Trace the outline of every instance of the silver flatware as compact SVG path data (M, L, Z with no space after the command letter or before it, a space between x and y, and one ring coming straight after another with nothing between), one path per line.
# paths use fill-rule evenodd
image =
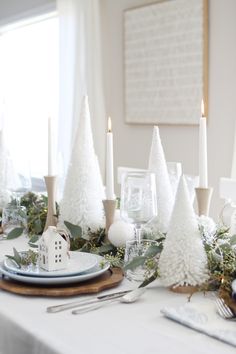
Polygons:
M104 295L99 295L99 296L88 299L81 300L67 303L62 304L58 305L52 306L47 307L46 311L49 313L55 313L63 311L77 307L81 305L83 305L94 304L98 302L102 302L113 299L116 299L132 291L130 290L124 290L126 291L122 291Z
M218 297L215 301L216 302L217 310L218 313L222 318L227 319L232 319L236 320L236 316L234 312L231 309L225 302L223 299Z
M95 304L91 304L81 305L79 307L72 311L72 314L77 315L77 314L81 314L98 309L102 307L117 301L124 303L131 303L135 302L143 295L146 290L146 288L138 288L118 298L113 298L105 302L100 302Z

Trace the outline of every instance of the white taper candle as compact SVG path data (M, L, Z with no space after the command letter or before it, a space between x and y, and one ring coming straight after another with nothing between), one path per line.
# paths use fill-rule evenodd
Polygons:
M52 122L51 117L48 117L48 176L52 176L53 174L53 154L52 137Z
M206 118L204 115L204 103L202 99L202 117L200 118L199 135L199 187L202 188L208 188L208 171L207 152L207 133L206 122Z
M107 200L111 200L115 199L114 190L114 179L113 160L113 135L111 127L111 119L109 116L108 121L108 128L106 146L106 198Z

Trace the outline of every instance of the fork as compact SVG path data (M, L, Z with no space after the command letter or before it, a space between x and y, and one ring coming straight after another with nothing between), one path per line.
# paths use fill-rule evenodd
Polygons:
M217 311L218 313L222 318L227 319L236 320L236 316L235 314L225 302L222 298L216 298L215 303L216 301Z

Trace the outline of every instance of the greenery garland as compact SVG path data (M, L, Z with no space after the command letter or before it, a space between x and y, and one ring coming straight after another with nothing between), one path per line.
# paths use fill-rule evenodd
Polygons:
M124 265L124 248L117 248L105 240L105 229L100 229L94 232L89 229L85 239L81 227L65 221L64 223L70 234L71 250L78 250L98 254L104 256L114 266L123 267L125 271L131 269L131 270L145 264L147 269L146 279L141 286L145 286L154 280L159 277L158 264L159 256L162 250L165 238L165 234L151 231L144 231L143 238L153 239L157 241L157 246L151 246L144 256L135 258L128 264ZM199 226L208 260L209 278L208 282L202 286L201 290L212 290L223 289L231 294L232 291L231 286L232 280L236 278L236 235L230 235L229 229L222 225L217 225L214 231L210 230L204 223ZM29 242L30 246L35 246L35 242L38 240L38 236L42 234L47 216L47 197L29 192L20 199L20 204L27 208ZM19 236L19 231L13 230L8 238L11 239ZM31 258L35 259L32 250L27 260L29 263ZM20 262L19 257L15 249L14 256L18 257L17 261Z

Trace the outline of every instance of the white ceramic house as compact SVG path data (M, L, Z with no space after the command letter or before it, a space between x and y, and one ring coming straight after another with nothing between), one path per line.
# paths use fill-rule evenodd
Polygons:
M43 234L39 241L39 246L38 250L39 254L39 266L44 269L48 271L54 271L64 269L66 269L68 265L68 243L61 235L57 230L55 226L49 226L47 230Z

